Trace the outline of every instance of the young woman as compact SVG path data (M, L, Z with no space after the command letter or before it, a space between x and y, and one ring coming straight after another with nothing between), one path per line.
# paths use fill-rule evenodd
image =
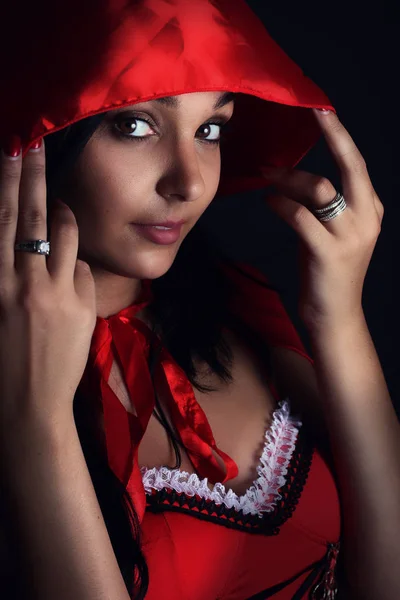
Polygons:
M92 57L71 50L51 56L44 38L36 51L43 61L53 59L64 85L37 86L37 98L21 112L21 87L35 81L35 70L19 64L19 81L2 101L0 209L0 412L3 500L3 583L9 598L107 599L222 600L325 598L338 598L393 599L400 595L397 573L400 512L399 427L362 309L362 285L381 227L384 209L367 174L366 163L323 92L282 52L244 2L200 0L127 3L112 0L96 12L92 29L77 30L74 48L80 48L80 35L94 43ZM310 332L314 358L308 356L272 285L252 266L230 261L209 244L198 222L207 207L221 195L266 187L271 182L277 192L267 203L301 236L299 313ZM343 195L325 178L293 168L323 134L342 175ZM337 559L342 557L343 582L338 578Z

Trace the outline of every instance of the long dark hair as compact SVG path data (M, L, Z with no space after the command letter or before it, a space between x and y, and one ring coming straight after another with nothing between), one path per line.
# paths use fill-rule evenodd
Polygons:
M198 223L185 239L172 266L166 274L152 282L154 300L149 308L154 330L177 362L184 370L193 386L202 391L213 391L212 387L205 386L196 380L195 358L206 363L224 382L231 381L232 352L221 336L222 325L228 325L234 328L255 345L263 355L266 368L270 372L270 360L268 349L225 310L230 289L218 266L218 262L227 259L215 246ZM96 442L96 434L88 400L78 386L73 403L75 420L81 444L114 551L129 594L135 600L142 600L146 595L149 583L149 574L147 564L141 549L141 533L138 518L131 499L124 486L109 466L106 458ZM47 204L50 210L54 199L62 188L62 182L94 132L103 120L105 112L82 120L45 137L46 153ZM172 468L179 468L181 464L181 455L179 447L183 447L178 435L167 421L155 390L156 405L154 415L166 430L175 450L177 464ZM157 360L157 352L150 352L149 369L152 374Z

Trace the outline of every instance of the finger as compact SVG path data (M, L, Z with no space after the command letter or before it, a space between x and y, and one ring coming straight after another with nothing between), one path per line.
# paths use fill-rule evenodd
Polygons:
M333 184L327 178L304 171L296 169L288 169L285 168L276 170L273 176L271 169L262 169L268 179L278 191L278 193L283 195L304 206L312 213L314 209L318 209L326 207L335 199L337 192ZM343 211L334 219L328 221L320 222L313 213L309 216L315 221L314 228L319 228L324 227L326 230L335 235L346 235L347 229L343 228L344 224L349 223L348 216L348 211Z
M22 151L17 157L13 158L9 156L2 150L0 158L0 273L1 285L10 278L11 274L15 274L14 266L15 256L15 252L14 248L18 216L18 202L20 181L22 162ZM16 146L20 145L20 139L16 140Z
M341 172L342 176L343 188L346 192L359 192L355 194L356 200L367 197L366 191L370 192L373 188L367 169L365 160L352 138L335 113L330 111L326 114L316 109L312 109L320 126L323 133L329 149Z
M39 148L29 150L22 161L21 177L19 191L18 220L15 243L39 239L46 240L47 232L45 162L44 140L42 140ZM16 250L15 255L15 265L16 271L35 278L39 275L47 274L46 256Z
M262 171L268 181L277 189L279 193L289 196L296 201L302 203L310 209L326 207L335 197L337 192L334 186L327 178L298 169L282 168L274 168L262 168Z
M55 279L65 282L67 286L73 285L78 251L79 242L78 229L74 213L67 205L57 199L52 210L52 218L50 226L50 235L51 251L47 261L47 268L51 276Z

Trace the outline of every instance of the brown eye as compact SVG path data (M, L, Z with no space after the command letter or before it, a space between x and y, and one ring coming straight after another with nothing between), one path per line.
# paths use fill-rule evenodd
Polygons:
M214 123L206 123L199 128L199 130L204 130L204 134L206 138L211 135L212 136L217 136L205 141L216 142L220 139L220 135L222 126L222 124ZM216 130L212 128L214 128L219 128Z
M148 129L151 129L151 124L147 121L145 119L133 116L121 116L116 119L115 123L115 127L121 135L129 138L133 138L139 139L145 137L150 137L145 133L149 134ZM134 133L137 135L132 135Z
M118 125L118 126L122 133L127 134L132 133L136 128L136 119L134 118L126 118L119 120Z

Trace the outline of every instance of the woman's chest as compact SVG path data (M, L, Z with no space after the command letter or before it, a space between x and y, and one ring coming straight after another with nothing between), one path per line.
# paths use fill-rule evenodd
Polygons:
M212 431L217 447L229 455L238 465L238 476L226 482L224 487L231 488L238 495L244 494L257 477L257 468L265 442L265 432L270 426L272 415L277 403L269 389L263 367L250 348L229 331L226 338L231 347L233 356L232 371L232 382L228 383L223 382L202 365L198 364L200 383L215 387L216 391L205 393L194 389L195 397L206 416ZM166 430L152 413L145 433L140 443L138 454L139 466L148 468L164 466L172 469L176 466L176 457L174 449ZM128 412L136 415L136 410L129 396L118 364L114 362L110 373L109 384L120 401ZM191 473L196 472L183 447L179 446L182 460L179 470ZM159 400L166 418L173 431L175 430L164 398L159 393ZM216 460L223 466L222 459L214 452ZM208 487L214 487L211 482Z

